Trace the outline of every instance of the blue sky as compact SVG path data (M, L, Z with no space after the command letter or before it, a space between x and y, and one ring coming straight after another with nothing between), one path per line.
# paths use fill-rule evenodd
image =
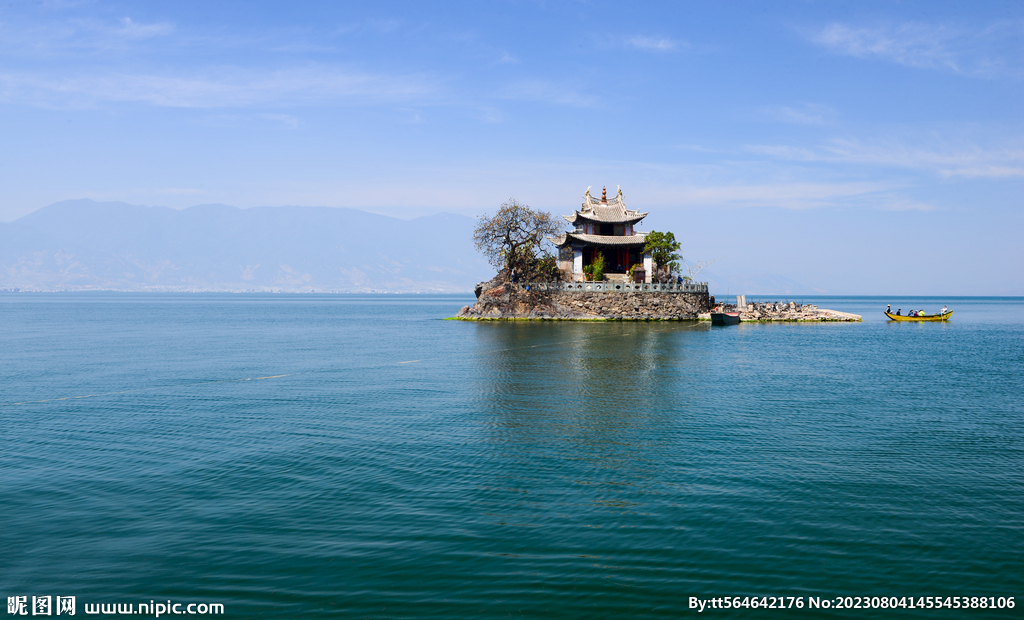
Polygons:
M0 185L0 221L10 221L55 201L79 197L185 208L195 204L349 206L404 217L445 211L477 216L512 196L537 208L569 213L587 186L622 186L629 206L651 211L648 228L677 230L689 259L719 258L720 274L780 274L829 293L1024 294L1024 104L1024 2L891 2L688 3L522 2L371 3L305 2L10 2L0 6ZM831 266L811 265L808 256L829 258Z

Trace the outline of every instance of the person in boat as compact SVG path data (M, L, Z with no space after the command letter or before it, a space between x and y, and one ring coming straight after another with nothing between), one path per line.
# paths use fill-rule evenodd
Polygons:
M901 314L901 309L897 309L897 310L895 314L896 316L900 316Z
M908 316L912 317L916 317L917 315L917 314L915 310L911 310L910 312L909 310Z
M947 307L948 306L943 306L941 310L940 309L940 314L946 314L948 310Z
M891 305L887 303L886 314L891 314Z
M921 317L926 316L924 309L920 309L922 310L919 310L917 316Z

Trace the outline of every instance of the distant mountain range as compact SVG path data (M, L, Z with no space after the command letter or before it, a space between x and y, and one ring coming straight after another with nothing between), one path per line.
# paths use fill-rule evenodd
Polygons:
M73 200L52 204L10 223L0 223L0 288L33 291L79 290L174 291L377 292L471 292L475 283L492 278L494 271L472 247L473 218L449 213L404 220L347 208L313 207L268 207L241 209L224 205L200 205L182 210L86 200Z

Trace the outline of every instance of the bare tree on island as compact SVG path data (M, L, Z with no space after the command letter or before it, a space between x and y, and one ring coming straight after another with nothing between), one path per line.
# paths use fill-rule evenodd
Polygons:
M696 261L696 263L692 264L685 260L682 261L687 269L688 275L683 277L683 279L692 281L706 268L712 264L721 260L725 257L721 257L707 261Z
M505 272L505 277L509 277L514 269L518 277L527 280L537 278L549 279L558 277L557 261L549 250L551 243L548 237L562 233L563 225L557 222L550 213L536 211L514 199L510 199L500 207L493 217L481 216L473 234L475 246L500 273Z

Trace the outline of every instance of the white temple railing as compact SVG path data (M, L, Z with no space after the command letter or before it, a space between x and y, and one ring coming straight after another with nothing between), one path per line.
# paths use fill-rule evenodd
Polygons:
M522 290L541 291L608 292L653 292L676 293L708 293L708 282L700 282L668 283L667 284L649 283L596 282L520 282L512 285Z

